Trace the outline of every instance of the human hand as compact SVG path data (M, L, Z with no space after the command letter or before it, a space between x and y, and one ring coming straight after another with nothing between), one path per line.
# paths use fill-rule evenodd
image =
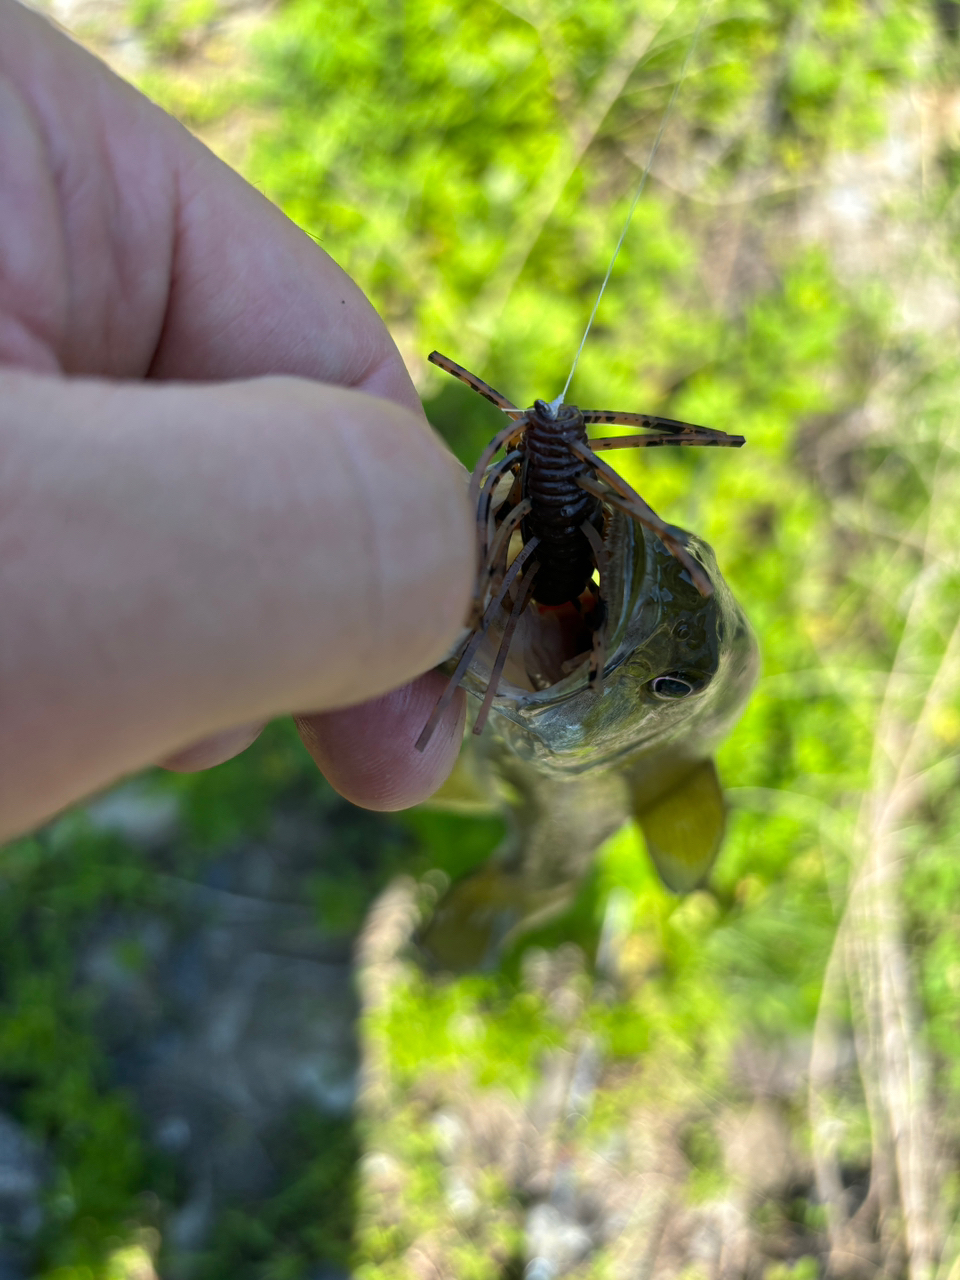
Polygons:
M441 659L461 626L471 586L471 522L459 467L431 433L396 348L363 294L319 248L181 127L41 18L11 0L0 0L0 838L26 829L71 802L155 760L188 769L218 763L247 746L267 717L296 712L304 741L333 786L360 805L400 808L428 796L449 772L459 747L464 705L458 699L421 756L412 746L445 682L435 672L403 685Z

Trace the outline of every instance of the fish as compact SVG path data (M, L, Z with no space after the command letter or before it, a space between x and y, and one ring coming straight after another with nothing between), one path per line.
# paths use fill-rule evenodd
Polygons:
M521 934L547 923L569 907L600 846L631 818L639 825L648 854L666 889L687 895L706 882L723 840L727 810L713 755L740 717L759 674L759 647L745 614L721 574L710 545L690 532L684 544L713 589L706 595L656 533L621 511L609 510L604 541L607 554L606 662L600 694L590 685L586 652L579 663L558 663L557 633L576 625L575 612L529 606L520 621L482 737L469 733L489 684L498 636L476 654L462 682L471 703L463 751L452 776L429 803L435 807L464 813L499 808L507 820L507 837L485 865L452 884L415 935L415 946L425 966L457 972L491 969Z

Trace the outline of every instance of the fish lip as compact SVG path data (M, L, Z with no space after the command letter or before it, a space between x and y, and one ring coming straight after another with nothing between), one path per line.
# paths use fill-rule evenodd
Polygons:
M700 758L710 753L739 718L745 698L756 679L757 651L755 636L732 597L728 597L742 624L729 647L720 654L714 677L699 692L667 708L641 696L644 674L627 671L620 681L608 683L603 696L611 699L606 715L584 689L582 706L566 714L560 702L509 708L497 716L487 752L505 751L533 766L540 773L560 778L576 776L597 769L615 769L657 753L657 757Z

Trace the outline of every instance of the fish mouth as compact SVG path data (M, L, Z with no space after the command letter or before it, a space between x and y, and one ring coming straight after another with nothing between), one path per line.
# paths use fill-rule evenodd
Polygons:
M732 681L738 689L743 681L736 671L739 650L750 646L749 628L718 572L710 547L694 535L687 535L687 547L713 584L715 593L705 599L684 569L656 535L628 517L609 509L603 538L608 557L603 579L605 660L601 690L589 682L593 636L589 609L572 605L551 610L529 605L517 628L492 706L488 751L498 742L519 758L529 759L548 772L577 773L693 734L704 739L729 718L725 688ZM482 700L487 691L506 621L500 620L476 655L462 682L473 699ZM681 680L683 698L669 700L661 687L663 680Z
M504 714L516 709L552 706L587 690L598 608L595 592L587 587L578 601L556 606L529 604L521 617L507 655L493 707ZM602 583L605 616L602 624L605 644L604 679L611 674L652 634L658 624L661 602L648 579L650 562L645 529L618 511L609 511L604 540L608 560ZM487 690L503 636L505 617L494 623L464 677L463 687L481 699Z

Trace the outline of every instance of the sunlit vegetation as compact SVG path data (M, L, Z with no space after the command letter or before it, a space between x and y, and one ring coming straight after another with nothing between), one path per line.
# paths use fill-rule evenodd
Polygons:
M709 890L678 901L660 887L632 827L613 837L568 916L520 942L497 973L452 980L426 974L368 933L361 957L366 1083L355 1131L307 1126L271 1200L224 1214L197 1275L308 1278L326 1261L368 1277L477 1277L552 1276L719 1275L714 1237L738 1241L723 1273L810 1280L818 1274L956 1276L960 1078L960 807L960 462L958 323L960 83L954 4L793 3L433 0L295 1L233 11L215 0L135 0L116 20L140 51L139 82L229 156L355 277L385 316L420 386L430 418L467 463L492 432L497 413L424 363L436 346L521 403L559 391L697 24L701 27L686 77L571 392L577 403L656 412L745 434L745 449L616 458L656 511L706 537L761 639L763 681L718 761L733 815ZM32 1243L39 1275L74 1280L117 1275L144 1229L162 1233L179 1194L175 1169L153 1152L97 1046L95 1004L71 967L71 947L97 913L161 892L138 852L74 816L0 853L0 1091L7 1107L48 1149L53 1169L43 1227ZM382 890L381 913L427 910L442 883L484 860L499 840L499 822L419 811L390 821L337 814L341 841L310 891L321 931L350 935ZM287 728L279 725L243 757L203 777L149 779L152 794L175 795L182 819L171 863L184 875L244 836L265 836L278 805L335 806ZM548 1212L580 1222L583 1245L549 1255ZM86 37L123 58L110 24L90 18Z

